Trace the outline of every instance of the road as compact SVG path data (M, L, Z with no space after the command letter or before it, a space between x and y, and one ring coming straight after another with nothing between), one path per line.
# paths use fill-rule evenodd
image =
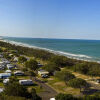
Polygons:
M41 98L42 96L42 100L50 100L50 98L52 98L56 96L57 94L57 92L52 88L46 84L42 81L36 78L36 79L33 80L38 83L38 85L42 86L45 90L45 91L38 94Z

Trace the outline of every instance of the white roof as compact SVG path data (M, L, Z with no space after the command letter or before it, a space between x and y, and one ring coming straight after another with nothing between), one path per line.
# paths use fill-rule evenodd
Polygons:
M14 66L11 64L7 64L7 66Z
M9 82L9 79L5 79L4 78L3 83L5 83Z
M8 73L11 73L11 70L7 70L4 72Z
M11 73L0 73L0 76L11 76Z
M22 82L31 81L33 80L19 80L19 82Z
M4 91L4 88L0 88L0 93Z
M20 71L16 71L13 73L25 73L21 71Z

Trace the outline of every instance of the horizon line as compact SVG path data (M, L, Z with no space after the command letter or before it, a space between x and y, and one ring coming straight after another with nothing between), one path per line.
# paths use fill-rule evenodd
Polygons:
M40 39L62 39L75 40L96 40L100 41L99 39L90 39L78 38L54 38L42 37L28 37L16 36L0 36L1 37L16 38L27 38Z

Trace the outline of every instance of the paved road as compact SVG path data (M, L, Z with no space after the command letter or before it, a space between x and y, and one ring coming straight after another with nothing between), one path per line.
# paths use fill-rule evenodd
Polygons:
M42 97L42 100L50 100L50 98L55 97L57 94L57 92L52 88L46 84L42 81L36 78L34 81L36 82L45 89L45 91L38 94L38 95Z

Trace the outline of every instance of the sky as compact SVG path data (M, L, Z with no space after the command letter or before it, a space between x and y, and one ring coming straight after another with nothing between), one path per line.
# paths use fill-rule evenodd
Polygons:
M99 39L100 41L100 0L0 0L0 36L5 36L20 37L24 37L43 38L53 38L80 39Z

